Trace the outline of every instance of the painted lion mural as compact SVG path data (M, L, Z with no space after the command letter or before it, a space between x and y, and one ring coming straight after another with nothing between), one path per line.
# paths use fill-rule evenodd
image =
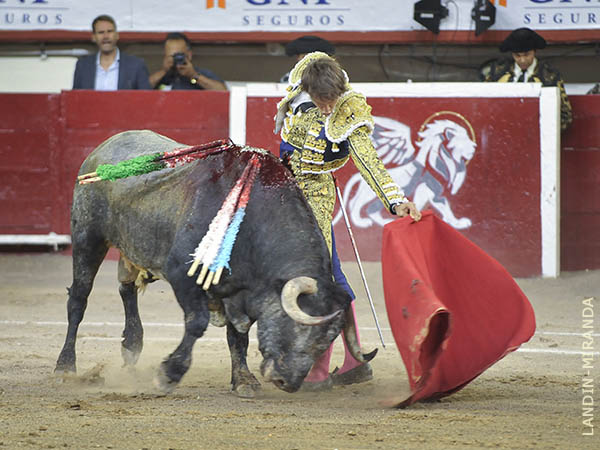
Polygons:
M401 122L385 117L374 116L375 126L372 139L379 156L394 180L414 202L419 209L423 209L429 205L439 213L445 222L457 229L464 229L470 227L472 222L468 217L456 217L451 206L450 197L458 192L465 181L467 173L467 165L474 155L477 147L474 133L468 122L461 116L456 113L444 111L433 115L425 122L418 133L419 138L413 147L410 128ZM384 212L382 206L369 186L361 178L360 174L356 173L345 184L344 197L350 219L357 227L366 228L375 224L383 226L394 219ZM459 117L470 130L450 119L435 119L443 115ZM342 218L339 210L334 220L334 224Z

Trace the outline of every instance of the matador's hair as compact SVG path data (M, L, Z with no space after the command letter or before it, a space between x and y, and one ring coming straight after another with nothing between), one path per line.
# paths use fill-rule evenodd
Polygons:
M302 73L301 82L303 89L312 97L320 98L326 100L334 100L340 97L347 89L345 73L337 61L332 58L319 58L309 64Z

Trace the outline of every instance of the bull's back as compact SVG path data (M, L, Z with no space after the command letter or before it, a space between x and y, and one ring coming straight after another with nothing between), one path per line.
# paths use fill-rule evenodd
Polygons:
M192 163L176 169L161 170L142 175L129 177L114 181L101 181L84 185L76 185L74 192L72 212L72 232L75 242L75 235L92 233L119 250L132 261L148 269L158 270L172 245L173 239L186 213L186 209L190 199L190 184L193 184L193 169L196 164ZM79 174L93 172L100 164L113 164L139 156L167 151L187 146L149 130L123 132L111 137L96 148L86 159L82 165Z
M167 151L184 146L184 144L179 143L167 137L149 130L132 130L116 134L103 142L93 151L88 156L82 164L79 174L93 172L98 165L103 164L115 164L121 161L133 158L138 156Z
M173 169L166 169L113 181L101 181L86 185L78 185L75 189L72 216L72 233L86 233L91 230L112 246L116 247L131 261L158 274L168 255L172 256L174 248L188 260L190 254L203 237L226 197L243 171L253 154L260 153L261 167L253 189L245 223L240 231L241 241L251 242L257 240L261 242L260 249L265 251L264 264L268 264L269 256L283 250L273 242L273 237L288 234L296 236L303 235L306 240L295 242L300 247L291 252L301 254L305 246L321 246L322 237L304 197L289 173L274 156L263 150L246 148L227 150ZM93 172L99 164L113 164L138 156L171 150L185 145L149 131L129 131L110 138L91 153L82 166L80 173Z
M210 222L221 206L224 199L245 167L252 153L232 149L171 169L160 170L137 176L132 176L114 181L101 181L75 187L72 212L72 234L92 232L110 245L117 248L135 264L160 273L160 267L174 247L176 240L180 242L183 235L190 248L185 250L186 259L205 233ZM163 152L187 146L150 131L128 131L114 136L103 143L90 154L81 167L80 174L92 172L101 164L113 164L139 156Z

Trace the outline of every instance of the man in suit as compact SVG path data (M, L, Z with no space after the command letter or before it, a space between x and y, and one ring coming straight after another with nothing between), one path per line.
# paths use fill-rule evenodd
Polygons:
M120 52L117 46L119 36L114 18L107 15L99 15L92 23L92 41L97 45L99 50L96 54L86 56L78 60L74 74L73 89L117 90L126 89L151 89L149 81L149 74L143 59Z

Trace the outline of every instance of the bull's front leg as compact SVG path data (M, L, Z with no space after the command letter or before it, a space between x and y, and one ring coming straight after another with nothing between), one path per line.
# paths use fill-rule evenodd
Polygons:
M93 233L86 233L73 230L72 234L73 244L73 282L68 291L67 311L68 321L68 327L65 342L57 360L55 370L57 374L76 371L76 357L75 348L78 329L84 315L87 305L88 297L92 289L94 279L108 249L102 241L95 241Z
M247 398L254 398L260 390L261 386L259 382L256 378L250 371L247 365L247 353L249 338L247 333L239 333L231 323L227 323L227 339L230 351L232 367L231 389L238 397Z
M162 391L167 393L173 391L176 386L187 371L191 364L193 346L197 339L203 335L209 323L209 312L206 301L200 300L196 294L198 288L194 284L192 289L185 285L179 286L172 284L174 287L175 295L180 305L184 311L184 317L185 329L183 338L181 342L174 352L169 355L161 364L157 376L156 382L158 386Z
M55 372L59 374L70 372L76 372L76 358L75 347L78 329L84 315L87 305L87 298L91 289L91 284L82 287L79 283L74 282L68 290L69 296L67 303L68 329L64 344L56 363Z

